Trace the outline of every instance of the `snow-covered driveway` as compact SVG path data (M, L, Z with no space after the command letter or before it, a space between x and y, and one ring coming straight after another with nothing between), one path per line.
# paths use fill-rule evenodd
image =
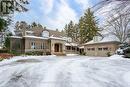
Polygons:
M130 87L130 60L126 59L120 59L122 58L116 59L110 58L112 59L106 58L95 58L75 56L67 57L58 57L54 56L46 57L33 57L29 56L31 57L17 57L13 59L1 62L0 63L0 87Z

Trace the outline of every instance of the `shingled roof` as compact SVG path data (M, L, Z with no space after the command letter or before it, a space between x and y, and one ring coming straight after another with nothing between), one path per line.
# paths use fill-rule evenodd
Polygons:
M55 30L45 29L49 32L50 36L57 37L65 37L65 34L66 33Z
M55 30L44 28L42 26L28 27L28 28L22 25L26 25L27 24L23 24L22 23L21 28L20 30L15 30L17 31L24 32L28 31L32 31L35 37L36 36L41 37L42 35L43 30L44 31L48 31L49 32L49 36L52 37L65 37L66 36L64 32L61 32L57 30Z

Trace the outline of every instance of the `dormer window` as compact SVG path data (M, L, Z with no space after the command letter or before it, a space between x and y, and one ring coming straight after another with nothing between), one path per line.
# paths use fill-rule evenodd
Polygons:
M47 31L43 31L42 33L42 37L47 37L48 39L49 35L49 32Z
M67 42L72 42L72 38L70 37L64 37L64 40L65 38Z

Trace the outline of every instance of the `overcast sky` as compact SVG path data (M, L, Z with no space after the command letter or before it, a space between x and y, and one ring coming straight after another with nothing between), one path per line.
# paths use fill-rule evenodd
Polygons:
M29 11L25 13L16 14L14 15L15 19L15 21L26 21L28 23L32 23L34 21L41 24L46 27L55 30L53 29L59 28L57 29L62 30L65 25L65 24L69 23L70 20L73 20L74 22L78 22L78 20L87 8L92 6L99 2L101 0L30 0L30 3L28 7L29 9Z

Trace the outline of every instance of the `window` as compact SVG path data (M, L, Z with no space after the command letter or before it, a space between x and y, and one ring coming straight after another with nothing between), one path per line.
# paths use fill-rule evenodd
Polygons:
M34 49L36 49L36 46L34 42Z
M72 48L69 46L66 47L68 51L69 50Z
M95 51L95 48L91 48L92 51Z
M77 51L79 51L79 48L77 48Z
M43 49L46 49L46 46L44 42L43 45Z
M41 45L41 49L45 49L45 43L42 43Z
M31 49L36 49L35 42L32 42L31 45Z
M42 43L41 45L41 50L42 48Z
M75 47L72 47L72 50L75 50Z
M95 51L95 48L87 48L88 51Z
M48 38L49 36L49 32L47 31L43 31L42 33L42 37L44 37Z
M99 51L102 51L102 48L98 48Z
M106 47L104 48L102 49L106 51L108 50L108 47Z
M87 48L88 51L90 51L90 48Z

